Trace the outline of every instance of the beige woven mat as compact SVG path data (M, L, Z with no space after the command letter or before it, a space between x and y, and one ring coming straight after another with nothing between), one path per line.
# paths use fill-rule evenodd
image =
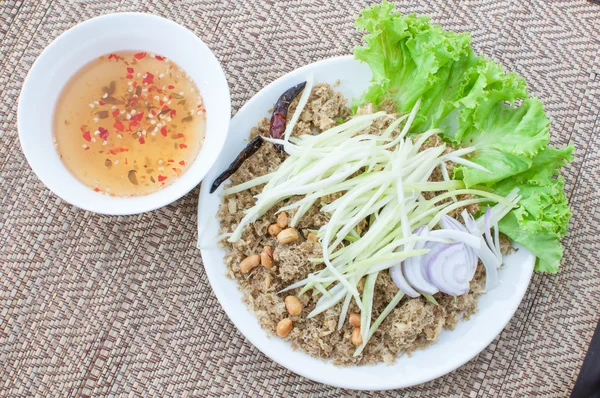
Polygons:
M108 217L77 210L48 191L30 170L20 149L16 128L17 99L24 77L37 56L51 40L76 23L101 14L123 11L152 12L172 19L194 31L215 51L228 76L235 110L267 83L295 68L334 55L349 54L361 38L352 26L355 15L365 4L353 1L246 1L53 1L1 1L0 11L0 396L140 395L145 396L338 396L358 393L331 388L302 378L274 363L247 342L224 314L207 281L199 251L195 248L198 189L166 208L139 216ZM533 92L542 98L553 121L552 133L554 144L574 143L578 155L566 172L568 193L574 214L561 273L555 276L535 275L522 304L503 333L475 359L443 378L398 393L407 396L567 396L572 388L600 313L600 137L597 124L600 105L600 7L582 0L549 2L512 0L405 2L399 5L401 11L426 13L448 29L473 32L474 46L527 78Z

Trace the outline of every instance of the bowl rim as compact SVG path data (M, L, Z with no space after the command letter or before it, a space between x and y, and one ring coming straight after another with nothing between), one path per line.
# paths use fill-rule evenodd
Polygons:
M247 329L239 315L236 306L227 295L221 278L226 278L234 283L239 292L238 281L229 279L225 274L225 270L218 267L225 266L222 261L218 264L206 265L205 258L213 258L215 254L208 254L206 249L200 248L206 273L215 295L229 318L241 334L254 346L270 359L281 366L297 374L317 382L336 387L357 390L377 391L406 388L428 382L443 376L466 364L488 347L498 335L502 332L517 310L531 281L535 261L535 257L526 249L519 245L515 245L526 259L522 265L527 276L526 281L520 281L514 294L519 298L505 308L503 312L496 317L502 320L495 329L483 339L477 343L478 349L469 353L468 358L462 358L440 369L434 374L428 374L404 383L390 378L388 382L378 384L349 379L342 381L329 378L327 372L320 373L310 371L287 360L275 350L267 347L271 338L263 328L259 326L263 334L267 337L266 341L261 336L246 332ZM237 116L245 114L245 109L250 108L253 102L262 98L269 96L273 87L288 79L304 74L309 70L331 63L339 63L341 68L345 62L356 61L351 54L324 59L298 68L287 73L265 86L241 107L232 119L232 126L235 122ZM203 184L199 193L200 203L209 193L209 184ZM215 220L204 220L211 215L201 216L202 208L198 207L198 222L211 223ZM213 177L213 173L218 173L216 163L206 177ZM295 353L299 352L304 355L310 355L300 351L294 350L286 340L287 348ZM242 302L243 309L256 319L246 304ZM378 366L388 366L382 363L374 365L364 365L365 367ZM310 356L313 361L327 362L314 357ZM222 189L222 185L213 195L219 195ZM352 366L359 369L363 366ZM396 362L392 367L400 363Z
M93 17L79 23L64 31L50 42L37 57L27 73L20 90L17 111L17 127L19 140L22 151L30 167L41 182L52 192L61 199L77 208L99 214L110 215L134 215L152 211L170 204L182 197L198 186L217 160L224 147L227 138L231 116L231 93L225 72L222 65L208 45L193 32L184 26L172 20L151 13L135 12L117 12ZM218 74L218 80L222 81L223 94L226 99L222 105L227 108L223 110L228 117L218 121L226 133L217 142L218 148L213 148L214 156L213 162L209 163L203 172L187 181L180 179L160 190L149 194L131 197L126 197L103 195L99 201L106 201L101 206L95 201L88 201L82 200L75 195L69 195L66 189L50 184L44 172L40 172L40 165L34 166L37 162L31 158L33 151L30 147L30 137L23 125L25 116L28 112L26 102L34 93L31 84L33 77L44 72L39 68L42 62L63 40L73 40L82 30L99 23L107 23L114 19L143 18L160 22L164 26L170 26L193 39L198 46L207 50L208 61L215 67ZM202 146L199 154L190 166L197 162L202 152ZM135 201L135 206L120 206L120 204L130 204ZM66 165L62 164L67 173L71 174ZM162 200L157 194L162 193ZM185 174L193 172L188 169ZM168 194L163 193L168 190Z

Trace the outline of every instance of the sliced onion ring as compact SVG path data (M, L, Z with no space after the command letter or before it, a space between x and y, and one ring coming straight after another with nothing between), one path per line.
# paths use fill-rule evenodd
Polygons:
M438 292L439 290L425 278L423 270L422 256L418 256L414 257L411 257L403 261L402 266L402 270L407 282L412 286L414 290L432 295ZM426 227L421 227L414 231L414 235L423 236L429 232ZM415 243L414 249L416 250L423 249L426 243L424 240L420 240Z
M429 279L444 293L454 296L458 296L467 293L470 287L469 282L470 278L468 276L471 271L471 266L467 261L465 254L466 252L464 243L454 243L456 244L447 245L432 256L427 264L426 269Z

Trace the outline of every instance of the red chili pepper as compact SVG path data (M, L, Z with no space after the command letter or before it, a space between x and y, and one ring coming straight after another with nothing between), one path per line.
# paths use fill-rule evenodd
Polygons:
M96 187L95 189L94 187L94 191L96 192L100 192L100 189Z
M83 134L83 138L87 141L91 141L91 136L89 131L87 131Z
M132 79L133 77L133 75L131 74L127 74L126 77L128 79Z
M185 166L185 161L183 160L179 162L180 165Z
M176 168L172 168L173 171L177 173L178 173L178 169Z
M151 84L153 83L154 75L152 73L148 72L147 71L146 76L143 80L143 83L146 84Z
M173 85L169 85L168 88L168 89L172 90L170 89L174 89L174 86Z
M126 148L121 147L117 148L109 150L109 153L113 154L111 155L116 155L116 154L124 152L128 152L128 149ZM126 163L127 165L127 160Z
M139 127L139 123L137 122L130 122L128 125L129 132L130 131L132 131L138 127Z
M167 162L172 163L175 161L172 159L168 159Z
M184 138L184 134L182 133L178 133L177 136L179 138Z
M141 52L134 54L134 58L140 60L138 59L142 59L146 56L146 52Z
M87 146L83 149L87 151L88 150L90 150L90 148L91 147Z
M120 111L117 107L117 109L113 110L112 115L113 117L117 117L120 113Z
M144 137L140 137L139 139L139 143L141 144L145 144L145 140Z
M112 53L111 53L108 58L109 60L111 59L115 59L117 63L119 61L119 57L116 54Z
M118 131L123 132L125 130L125 126L123 124L120 120L118 120L114 123L113 127L115 127Z
M174 109L172 109L170 115L171 113L171 118L174 118L176 114L176 110Z
M165 126L163 126L160 131L162 135L166 137L167 135L167 130Z
M100 106L104 106L105 104L106 103L100 100L99 103Z
M140 122L142 120L144 113L145 112L140 112L135 115L132 116L130 120L133 122Z
M109 131L102 127L99 127L98 130L100 133L100 137L104 140L108 139Z
M87 129L87 125L82 125L81 124L80 129L82 133L86 131Z
M166 58L165 57L157 55L155 56L157 60L162 61Z
M180 149L188 148L187 147L187 145L183 144L181 144L179 145Z
M127 71L129 74L133 74L134 73L134 69L131 67L127 67Z
M158 175L158 181L161 182L167 179L167 177L166 176Z

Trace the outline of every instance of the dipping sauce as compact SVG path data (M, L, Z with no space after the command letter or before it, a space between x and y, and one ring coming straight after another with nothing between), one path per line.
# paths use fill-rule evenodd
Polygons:
M198 155L205 133L206 113L199 90L189 76L178 66L164 57L144 52L120 52L100 57L85 66L73 76L61 93L55 111L53 131L55 146L62 160L74 176L95 191L114 196L141 196L157 191L172 183L185 172Z

